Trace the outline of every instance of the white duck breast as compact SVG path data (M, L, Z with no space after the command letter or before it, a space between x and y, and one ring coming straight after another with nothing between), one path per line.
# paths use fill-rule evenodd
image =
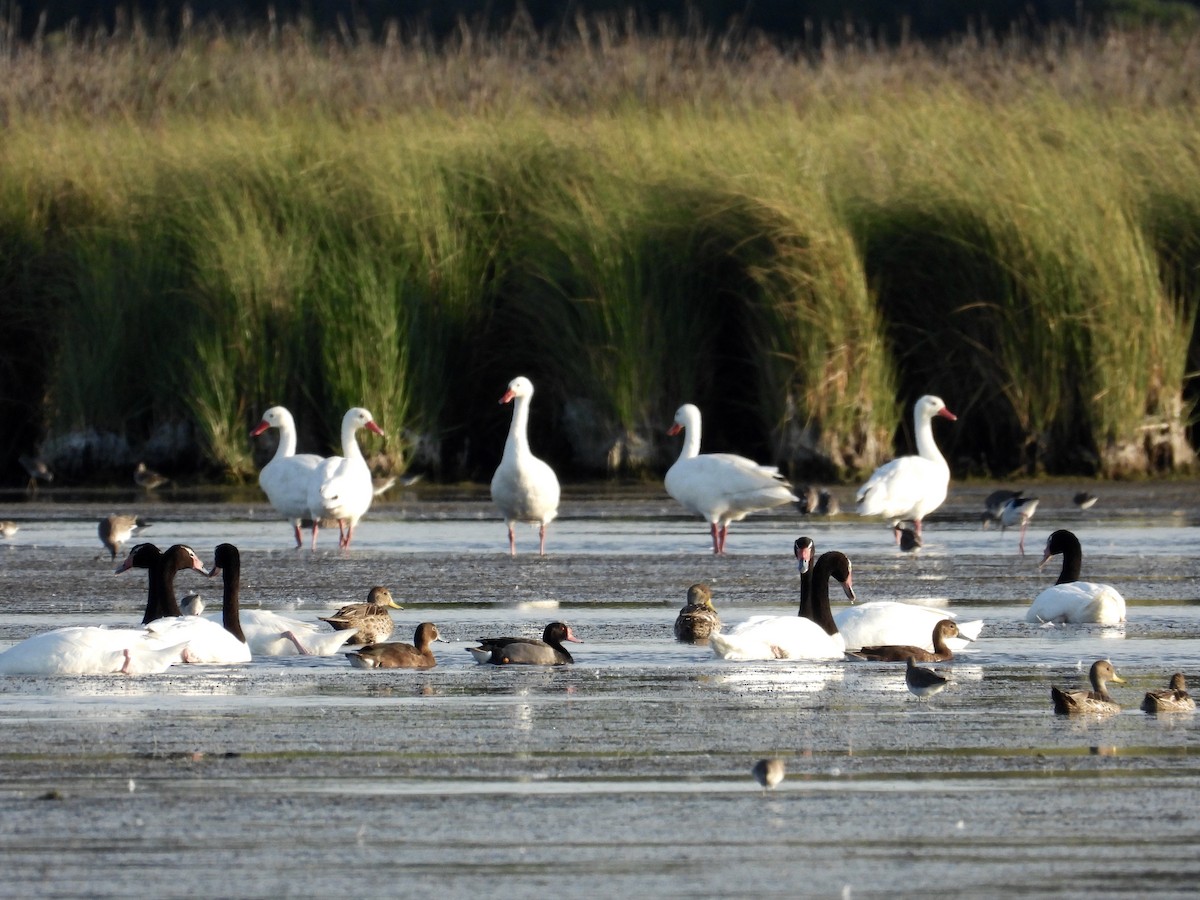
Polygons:
M308 490L313 473L323 460L317 454L296 454L297 438L293 415L283 406L273 406L265 412L259 425L251 432L251 436L257 436L273 426L278 432L278 445L275 454L259 473L259 485L276 511L293 525L296 545L301 547L300 521L309 515Z
M933 651L932 631L937 622L948 618L956 620L960 636L946 639L947 647L956 652L965 648L969 642L978 638L984 624L982 620L960 622L945 610L896 601L873 601L840 609L834 613L834 619L848 649L854 650L864 647L895 645L916 646Z
M309 514L312 518L312 547L315 549L320 520L336 519L339 523L340 547L349 548L356 525L369 509L374 496L373 482L370 470L358 444L356 436L358 429L364 427L380 435L384 434L367 409L351 408L343 417L341 432L343 456L327 458L315 469L308 483L307 499Z
M921 536L924 517L941 506L946 498L950 474L949 468L934 439L931 422L933 417L940 416L952 420L956 419L939 397L924 395L914 406L914 423L918 454L914 456L904 456L878 467L857 493L857 512L863 516L881 516L896 521L913 520L917 537Z
M749 513L765 510L798 500L775 467L761 465L745 457L726 453L701 454L701 417L699 409L692 404L685 404L676 411L674 423L667 433L672 435L685 431L685 439L680 455L665 476L664 485L668 493L687 510L704 518L710 525L714 554L723 554L729 523L743 520Z
M0 655L0 675L55 675L156 674L181 661L182 646L162 646L143 629L110 629L93 626L71 626L31 637L13 646Z
M547 463L532 454L527 435L529 408L534 389L530 379L520 376L511 381L500 403L513 402L513 412L501 462L491 480L491 497L503 515L507 528L511 556L516 554L514 526L517 522L536 524L539 528L539 550L544 555L546 527L557 515L560 496L560 486L556 474Z

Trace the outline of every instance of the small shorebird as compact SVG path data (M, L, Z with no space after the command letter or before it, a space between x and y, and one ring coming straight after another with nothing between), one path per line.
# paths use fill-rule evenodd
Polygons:
M136 530L148 526L143 518L132 515L109 515L99 521L98 532L99 537L104 546L109 550L111 558L115 558L121 546L131 538Z
M924 700L945 689L948 683L948 679L929 669L915 665L913 658L909 656L907 660L905 679L908 690L920 699Z
M1098 498L1089 492L1082 491L1074 494L1073 501L1080 510L1086 510L1094 506Z
M139 462L135 468L134 477L135 483L148 491L156 489L167 483L170 479L147 467L144 462Z
M765 758L757 761L752 768L752 774L756 781L763 787L764 791L775 788L783 779L785 774L785 765L783 760L779 758Z
M39 481L52 482L54 477L46 462L39 457L27 455L21 455L18 460L29 476L27 487L29 493L36 493Z

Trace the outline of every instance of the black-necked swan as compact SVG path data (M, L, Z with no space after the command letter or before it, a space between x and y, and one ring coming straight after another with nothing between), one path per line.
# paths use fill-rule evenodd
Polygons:
M696 406L690 403L680 406L668 431L669 436L685 431L685 438L679 457L666 474L664 482L667 492L686 509L704 518L710 525L714 554L724 554L729 523L742 520L750 513L769 509L798 500L776 467L761 465L748 458L728 453L700 453L701 437L701 414Z
M337 520L339 527L339 548L349 548L357 524L370 507L374 494L371 472L357 441L356 432L363 427L383 437L385 433L374 420L371 412L363 408L352 408L344 414L341 427L342 456L335 456L324 459L311 475L308 484L307 503L312 522L312 547L315 551L320 520Z
M812 602L812 618L801 616L756 616L736 625L728 631L711 635L708 643L717 657L730 660L800 659L815 660L843 659L846 646L829 612L829 578L834 578L840 583L847 597L853 599L851 562L840 551L829 551L821 556L813 567Z
M1122 595L1112 585L1079 581L1082 553L1080 542L1072 532L1060 529L1052 533L1048 538L1040 568L1054 555L1062 554L1062 568L1056 584L1044 590L1034 599L1025 616L1026 622L1066 624L1120 624L1126 619L1126 604Z
M544 555L546 527L557 515L560 496L560 484L554 471L547 463L532 454L527 435L529 408L534 389L532 382L524 376L519 376L511 381L500 399L500 404L513 403L513 413L500 464L494 473L491 483L491 494L493 501L502 513L506 524L511 555L516 556L514 526L518 522L537 524L539 530L539 552Z
M921 536L923 518L943 503L947 493L950 474L948 466L933 437L932 420L935 416L956 420L940 397L925 394L914 405L914 426L918 454L899 457L877 468L856 495L858 514L864 516L882 516L890 520L899 542L898 522L912 520L917 536Z
M274 509L292 525L297 548L302 547L301 521L309 517L308 490L313 473L323 460L318 454L296 454L297 436L294 419L289 410L282 406L273 406L265 411L260 422L251 432L251 437L258 437L270 428L278 429L278 444L275 454L259 473L258 483Z

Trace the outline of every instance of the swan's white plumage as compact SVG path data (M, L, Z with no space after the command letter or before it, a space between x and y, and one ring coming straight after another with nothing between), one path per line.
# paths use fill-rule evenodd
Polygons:
M259 485L276 511L292 524L297 547L301 545L300 521L309 516L308 489L313 473L322 462L322 458L315 454L296 454L297 439L294 418L284 406L275 406L266 410L259 425L250 434L256 437L272 426L278 430L278 445L275 454L259 473Z
M560 496L560 485L554 470L545 462L533 455L529 445L527 433L529 406L534 390L531 380L519 375L510 382L500 403L513 402L513 413L501 461L491 481L491 494L493 501L503 514L508 533L511 556L515 554L514 524L520 522L536 524L539 528L540 552L544 553L546 527L557 515Z
M185 659L188 663L233 664L251 661L251 651L249 646L234 636L219 623L201 616L164 617L153 621L145 627L160 647L186 644Z
M846 646L841 634L829 635L816 623L806 618L795 616L755 616L726 631L710 635L709 644L715 655L728 660L797 659L804 660L827 660L843 658Z
M1111 586L1106 584L1075 581L1051 586L1042 591L1035 599L1024 616L1027 622L1066 624L1101 624L1112 625L1124 622L1126 617L1126 605L1123 596Z
M143 629L111 629L94 626L70 626L30 637L0 654L0 675L82 675L120 673L129 674L156 674L181 661L182 646L163 644Z
M730 523L743 520L750 513L772 508L799 500L775 467L761 465L746 457L725 453L701 454L701 413L694 404L685 404L677 410L669 435L685 431L685 440L679 457L666 474L664 484L668 493L687 510L702 517L710 524L713 540L714 553L723 553L726 533Z
M950 474L949 468L934 439L931 422L933 417L938 416L955 419L939 396L925 395L914 405L914 423L918 455L899 457L877 468L856 495L858 513L863 516L881 516L896 521L912 520L919 538L923 518L942 504L947 494Z
M328 633L315 623L292 618L270 610L250 610L240 609L239 617L244 636L253 656L270 656L275 657L301 655L301 651L294 641L285 635L292 634L304 649L304 655L329 656L341 650L344 644L359 632L357 627ZM207 616L210 621L220 622L221 614Z
M960 622L945 610L896 601L874 601L838 609L834 614L834 619L848 649L894 645L921 647L933 651L932 632L936 623L946 618L955 619L961 637L947 638L947 646L954 651L960 651L979 636L983 626L983 620Z
M344 414L341 429L343 456L326 457L316 468L308 480L307 501L309 514L313 520L312 545L315 549L320 520L338 520L340 533L340 547L349 547L357 523L368 510L374 497L372 474L357 442L356 433L361 426L383 436L370 411L362 408L352 408Z

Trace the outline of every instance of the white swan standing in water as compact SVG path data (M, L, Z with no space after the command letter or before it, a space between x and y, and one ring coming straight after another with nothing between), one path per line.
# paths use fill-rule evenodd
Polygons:
M546 527L557 515L560 496L560 485L554 470L545 462L532 454L527 435L530 402L534 392L533 383L523 375L512 380L500 400L501 404L513 402L513 413L501 461L491 481L491 494L493 501L503 514L508 534L510 555L516 556L514 526L518 522L537 524L539 529L539 552L544 555Z
M836 578L849 599L854 600L851 565L848 558L839 551L829 551L821 556L813 567L812 602L812 618L801 616L756 616L736 625L728 631L710 635L709 643L716 657L732 660L788 659L828 660L845 658L845 644L830 613L829 600L829 578Z
M775 467L761 465L745 457L727 453L701 454L701 413L694 404L685 404L677 410L669 435L685 431L685 439L679 457L666 474L664 484L668 493L686 509L704 518L710 525L714 554L724 554L729 523L742 520L749 514L799 500Z
M1058 530L1049 535L1040 568L1053 556L1061 554L1063 558L1061 573L1056 583L1039 594L1026 612L1025 621L1030 622L1065 624L1079 624L1090 623L1112 625L1124 622L1126 618L1126 604L1123 596L1112 585L1079 581L1082 553L1080 542L1071 531Z
M257 437L273 426L278 432L278 445L274 457L259 471L259 484L273 507L292 525L297 548L302 547L301 520L309 516L308 487L313 473L323 460L317 454L296 454L297 439L294 417L284 406L273 406L265 411L260 422L251 433L251 437Z
M914 424L918 454L899 457L877 468L857 494L857 511L862 516L881 516L891 519L898 543L899 537L898 522L913 520L917 538L921 538L923 518L943 503L947 493L950 475L949 468L933 437L932 420L935 416L956 420L940 397L925 394L914 405Z
M325 458L311 475L308 483L307 498L309 513L312 519L312 549L316 549L316 542L321 520L336 519L339 526L339 545L343 550L349 547L358 522L369 509L374 496L373 480L356 438L357 429L364 427L383 437L384 432L374 420L371 412L363 408L351 408L344 415L341 428L343 455Z

